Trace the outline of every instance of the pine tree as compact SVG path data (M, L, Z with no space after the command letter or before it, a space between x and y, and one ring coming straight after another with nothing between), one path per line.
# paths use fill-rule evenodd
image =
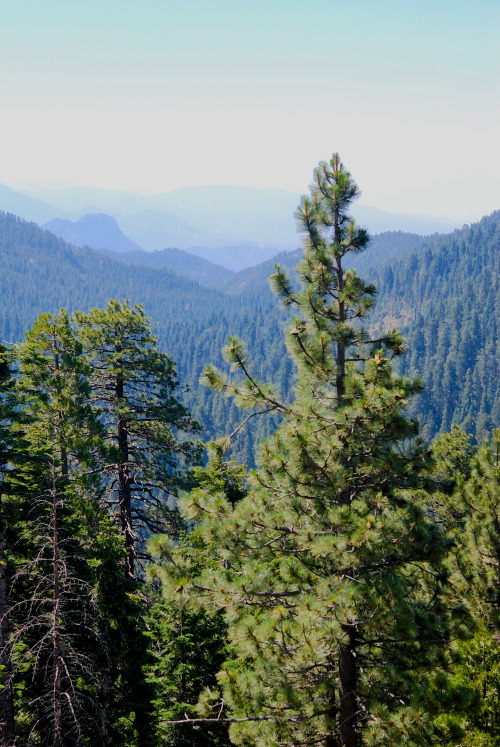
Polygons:
M75 313L79 336L91 369L90 379L95 409L104 425L107 441L112 448L113 459L108 467L109 488L107 500L110 511L116 513L127 550L124 575L134 581L141 572L136 569L137 560L145 557L143 544L145 535L165 530L168 520L168 501L184 483L186 468L199 457L199 444L185 437L198 431L199 427L174 394L178 385L174 361L157 349L157 338L152 334L150 322L140 306L130 306L128 302L110 301L106 309L94 309L87 314Z
M215 550L219 562L194 582L178 570L179 586L224 608L237 658L226 663L219 677L233 720L230 733L235 744L323 745L327 747L356 747L387 742L420 745L427 741L432 724L423 716L424 690L418 683L418 674L428 669L446 637L446 617L439 595L444 576L440 565L446 543L419 503L417 489L424 485L425 451L417 439L417 425L403 414L405 405L421 384L392 374L390 359L404 351L403 341L396 330L373 340L360 324L373 302L375 288L344 267L344 256L363 250L369 236L348 217L348 208L360 191L337 155L316 168L310 196L303 198L296 215L305 237L305 255L297 270L303 286L296 292L279 266L271 281L284 303L299 312L285 338L298 372L292 404L282 404L271 387L257 381L242 343L233 337L223 354L240 376L234 381L208 366L204 378L212 388L234 397L241 406L282 413L283 423L274 436L263 444L249 494L234 507L220 494L195 496L185 502L185 517L198 520L207 545Z
M110 619L107 624L108 659L116 673L107 698L115 730L110 738L128 745L155 745L156 719L153 706L154 689L145 677L149 658L145 619L149 602L144 585L144 561L150 558L146 548L147 537L162 530L177 535L180 526L174 499L178 489L185 484L190 467L199 457L200 445L189 437L198 432L199 427L175 395L178 386L175 364L167 355L158 351L156 336L152 334L150 322L140 306L130 306L128 302L110 301L105 309L93 309L87 314L77 312L74 316L86 359L90 367L90 382L94 410L104 428L108 452L101 469L106 489L104 498L110 517L116 521L125 549L122 580L111 584L104 579L102 587L102 604ZM119 604L124 592L127 600Z

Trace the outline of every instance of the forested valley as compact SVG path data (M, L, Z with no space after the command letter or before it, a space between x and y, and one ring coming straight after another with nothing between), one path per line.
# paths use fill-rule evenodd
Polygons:
M0 743L6 747L77 747L101 745L132 747L291 746L354 747L382 745L489 747L500 744L500 458L498 348L498 274L500 211L448 235L421 236L395 232L372 237L349 216L360 190L336 154L315 169L309 196L302 197L296 216L303 248L213 282L205 286L192 279L177 254L178 271L72 246L16 216L0 213Z

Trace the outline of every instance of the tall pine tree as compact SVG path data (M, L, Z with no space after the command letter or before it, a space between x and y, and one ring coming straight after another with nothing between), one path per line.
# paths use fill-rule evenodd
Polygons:
M178 384L174 362L157 348L157 340L142 307L111 300L105 309L93 309L87 314L75 313L78 335L90 368L90 384L94 411L103 425L108 451L100 467L105 486L104 500L110 517L116 522L125 547L122 579L111 584L104 579L101 588L103 596L102 603L110 615L107 627L109 661L114 663L115 678L109 689L109 710L120 716L117 728L109 737L128 745L147 747L156 743L156 716L153 711L154 688L147 680L149 638L147 634L145 619L149 603L144 585L144 563L149 557L146 547L148 537L161 530L176 535L180 528L175 502L178 489L185 484L190 467L199 458L200 444L191 437L200 429L176 396ZM121 605L116 599L120 599L125 591L128 600Z
M446 617L439 597L443 576L440 564L446 544L417 501L426 456L417 436L417 425L403 414L406 402L422 385L393 375L390 359L404 351L403 341L396 331L372 340L360 323L374 301L375 288L344 267L344 256L363 250L369 238L348 215L349 207L360 191L336 155L316 168L310 196L303 198L296 215L305 239L305 256L297 268L302 288L296 291L279 267L271 280L283 302L299 311L285 337L298 372L292 404L281 403L272 388L254 377L244 346L234 337L224 351L225 358L240 375L234 381L208 366L204 378L212 388L234 397L241 406L281 412L284 422L273 437L263 444L249 494L234 507L220 492L211 496L196 494L184 503L187 518L199 520L202 534L219 561L194 581L178 570L174 584L225 609L230 636L238 655L226 664L219 676L225 702L232 714L231 739L237 744L323 745L327 747L355 747L387 743L425 744L432 726L423 715L423 694L418 674L430 666L446 635Z
M79 336L91 369L90 379L95 409L104 425L107 441L111 448L112 458L107 467L109 486L107 501L110 511L116 513L127 550L124 575L133 581L138 578L137 560L144 557L144 538L149 534L164 530L168 521L169 500L184 483L186 469L199 457L200 445L187 437L198 432L199 426L190 416L175 394L178 384L174 362L157 348L157 339L151 330L150 321L140 306L130 306L128 302L110 301L106 309L94 309L87 314L75 312Z

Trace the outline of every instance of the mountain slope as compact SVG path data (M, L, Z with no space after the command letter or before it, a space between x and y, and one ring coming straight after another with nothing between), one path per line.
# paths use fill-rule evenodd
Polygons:
M406 338L409 350L402 361L401 370L404 374L422 376L425 387L423 395L415 400L414 411L416 417L425 423L424 435L428 438L449 429L454 422L472 433L479 442L500 424L500 342L498 324L500 317L500 210L476 224L446 236L434 237L426 248L418 250L378 271L375 282L379 290L374 316L381 329L393 324L401 328Z
M97 214L88 214L73 222L58 218L48 222L42 227L74 246L88 246L97 250L104 249L116 252L139 252L143 251L142 247L131 240L121 231L115 219L103 213Z
M231 298L217 290L203 287L192 281L174 274L165 269L128 265L87 248L75 248L52 234L14 216L0 212L0 341L18 343L41 312L57 313L62 308L86 311L95 306L104 306L110 298L129 299L131 303L141 303L154 322L161 348L169 353L177 363L179 378L183 387L183 397L193 414L204 425L203 438L210 438L224 434L244 418L241 412L221 395L214 395L198 383L202 370L209 361L224 366L221 351L230 334L237 334L246 340L264 378L281 380L284 391L290 387L290 366L286 359L281 331L284 315L271 298L235 304ZM273 421L261 419L256 428L243 431L236 440L236 455L243 461L252 463L255 443L270 433L273 427Z
M4 185L0 184L0 211L9 212L18 215L26 220L33 221L41 224L60 216L63 211L60 209L37 198L12 189Z
M146 267L166 269L178 275L189 278L204 286L211 287L218 286L233 275L233 272L224 267L212 263L207 260L178 248L168 248L161 251L149 252L133 252L121 254L109 253L119 260L128 264L140 265Z

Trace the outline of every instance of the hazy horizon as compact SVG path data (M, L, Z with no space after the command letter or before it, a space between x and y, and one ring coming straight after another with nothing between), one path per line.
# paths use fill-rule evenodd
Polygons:
M258 192L273 191L288 194L300 199L301 193L277 187L252 187L240 184L223 184L187 185L162 192L141 192L133 190L110 189L93 185L62 182L36 182L4 183L9 188L22 193L35 196L44 201L44 197L39 195L40 192L52 191L56 193L70 189L96 190L113 193L120 193L148 197L157 197L185 190L211 188L252 190ZM368 205L362 193L356 203L367 208L382 212L396 214L400 213L425 218L438 219L458 226L459 220L439 213L419 213L412 211L404 211L386 210L376 205ZM477 217L479 221L485 214Z
M1 26L0 137L4 145L0 182L11 186L37 182L68 183L157 195L187 186L240 185L258 189L283 189L300 194L306 192L314 166L337 150L363 191L362 203L387 211L439 216L470 223L500 206L500 174L498 89L499 71L498 37L500 8L494 0L423 0L418 4L360 0L347 4L328 0L279 0L241 4L228 0L192 0L181 4L172 0L85 0L19 0L3 9Z

